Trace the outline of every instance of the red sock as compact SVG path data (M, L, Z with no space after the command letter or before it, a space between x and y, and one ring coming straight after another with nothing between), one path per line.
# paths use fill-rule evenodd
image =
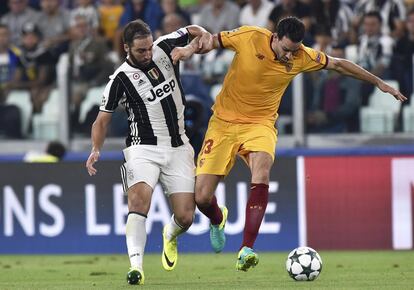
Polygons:
M209 205L205 206L203 206L197 205L199 209L203 214L209 218L212 225L217 225L221 223L223 218L222 212L218 206L216 196L213 196L213 197Z
M242 247L245 246L252 248L257 237L260 226L267 206L268 200L268 190L269 186L266 184L256 184L252 183L251 186L250 195L246 207L246 216Z

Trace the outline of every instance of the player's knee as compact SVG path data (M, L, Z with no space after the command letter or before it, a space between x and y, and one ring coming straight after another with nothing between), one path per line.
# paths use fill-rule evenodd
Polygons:
M266 169L264 168L262 169L257 171L252 174L252 182L255 183L263 183L267 184L269 183L270 175L270 169Z
M176 220L179 225L184 228L187 229L192 225L193 221L193 214L189 212L184 214L179 215L175 215Z
M200 191L199 193L195 195L195 201L197 206L200 207L204 207L208 206L211 202L213 195L208 193L207 191Z

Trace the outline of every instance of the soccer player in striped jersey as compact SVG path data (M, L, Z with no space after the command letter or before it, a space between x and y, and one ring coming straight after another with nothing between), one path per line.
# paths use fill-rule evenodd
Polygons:
M131 284L144 284L143 259L146 237L145 223L150 206L151 198L155 185L159 180L172 206L173 215L170 222L163 228L163 243L162 263L165 270L173 270L177 263L177 236L185 232L192 224L195 206L194 197L195 170L194 161L194 152L185 134L184 123L185 98L179 77L179 67L177 63L172 64L171 51L176 47L185 46L194 52L202 52L204 48L212 46L212 35L199 26L191 25L159 38L154 43L149 26L141 20L135 20L126 25L123 32L124 48L128 55L125 61L112 75L104 91L100 111L92 127L92 151L86 163L89 175L95 175L97 171L93 164L98 160L112 114L120 103L124 106L128 116L129 133L126 139L127 148L123 150L125 162L121 169L123 185L128 197L128 206L129 212L126 225L126 240L131 267L126 280Z
M212 247L216 252L220 252L225 244L224 228L227 217L227 208L218 206L214 193L219 181L228 174L234 164L237 155L244 159L252 173L249 199L246 206L246 218L243 237L236 264L236 269L246 271L258 263L258 256L253 249L268 201L269 174L274 161L277 133L274 125L278 116L277 112L284 92L292 79L299 73L324 69L333 70L374 84L381 90L394 96L398 101L407 100L399 91L357 65L347 60L328 56L322 52L307 47L302 44L305 29L303 23L295 17L288 17L279 22L275 33L259 27L246 26L230 31L224 31L214 36L212 49L225 48L233 50L235 55L213 107L213 112L197 162L195 195L197 207L211 220L210 235ZM173 61L189 58L194 51L188 47L173 50Z

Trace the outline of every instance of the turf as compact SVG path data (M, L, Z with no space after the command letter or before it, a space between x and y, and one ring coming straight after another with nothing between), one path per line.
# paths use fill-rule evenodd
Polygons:
M258 266L247 273L235 271L235 254L181 254L176 269L171 272L167 272L162 269L160 255L145 255L145 270L146 280L144 286L131 286L127 284L125 278L128 267L127 255L56 255L32 256L22 255L10 256L6 255L0 256L0 289L131 289L131 287L140 287L146 289L256 289L407 289L414 289L414 251L385 251L355 252L340 252L320 251L323 261L323 269L321 275L315 282L295 282L286 273L284 264L287 253L260 253L260 262Z

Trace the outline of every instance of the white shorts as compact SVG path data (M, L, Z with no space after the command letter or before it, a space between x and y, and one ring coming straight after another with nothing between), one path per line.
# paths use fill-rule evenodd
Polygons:
M121 167L121 173L123 185L125 193L133 185L140 182L145 182L154 189L159 180L167 197L173 193L184 192L194 193L195 177L194 150L190 144L187 143L179 147L172 147L148 145L137 145L131 146L123 150L124 156L126 161Z

